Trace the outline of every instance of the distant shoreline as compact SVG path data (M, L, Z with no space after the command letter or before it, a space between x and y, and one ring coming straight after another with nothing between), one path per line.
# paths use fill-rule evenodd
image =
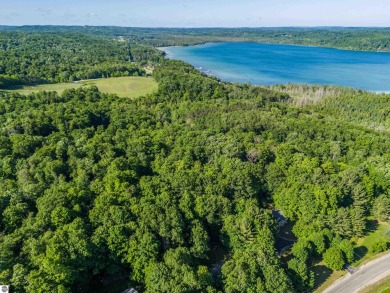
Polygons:
M188 47L193 47L206 45L211 44L235 43L251 43L255 44L272 45L279 45L294 46L298 47L317 48L324 48L338 50L343 51L360 52L373 53L377 53L390 54L390 51L384 51L364 50L360 50L348 48L344 48L328 46L311 45L299 44L278 42L250 41L239 40L235 41L234 40L232 41L218 41L202 42L189 45L177 45L158 47L154 47L157 49L164 51L164 49L168 48L183 47L183 48Z

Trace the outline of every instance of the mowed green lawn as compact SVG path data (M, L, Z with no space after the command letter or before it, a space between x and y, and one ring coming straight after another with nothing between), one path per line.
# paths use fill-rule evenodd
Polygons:
M121 97L133 98L146 95L152 93L157 90L158 85L152 78L142 77L132 77L122 77L108 78L93 80L88 80L71 83L48 84L33 86L24 86L19 89L9 90L12 91L16 91L23 95L27 95L34 92L45 91L55 91L60 94L67 89L85 87L94 85L98 87L101 92L108 93L116 94Z

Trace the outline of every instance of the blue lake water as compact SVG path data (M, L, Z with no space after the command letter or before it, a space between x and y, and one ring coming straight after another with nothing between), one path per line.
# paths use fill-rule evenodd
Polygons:
M390 91L390 53L383 53L341 50L328 48L296 46L290 45L247 43L211 43L203 45L184 47L173 47L163 48L169 58L178 59L189 63L202 71L215 76L225 81L267 85L288 83L333 84L374 91Z

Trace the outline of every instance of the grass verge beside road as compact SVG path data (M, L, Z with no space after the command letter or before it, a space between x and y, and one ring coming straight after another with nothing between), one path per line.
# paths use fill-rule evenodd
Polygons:
M368 293L372 292L379 293L390 293L390 276L382 280L377 283L365 288L358 293Z

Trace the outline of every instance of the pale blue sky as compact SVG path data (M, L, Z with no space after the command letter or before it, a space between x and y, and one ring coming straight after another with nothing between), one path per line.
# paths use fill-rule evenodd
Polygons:
M282 26L390 26L390 0L283 0L163 0L67 0L63 1L55 0L0 0L0 25L46 24L63 25L107 25L153 27L245 27Z

